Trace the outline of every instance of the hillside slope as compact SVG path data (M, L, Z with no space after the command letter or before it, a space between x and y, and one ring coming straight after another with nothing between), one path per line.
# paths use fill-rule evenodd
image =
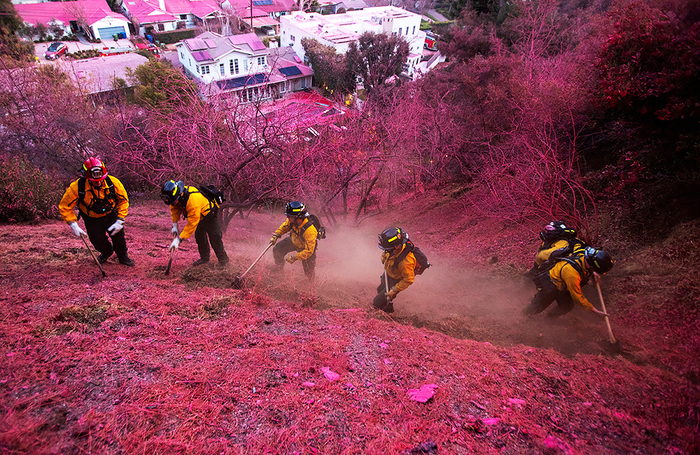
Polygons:
M270 253L248 274L244 291L230 288L232 279L246 269L264 248L272 230L283 221L282 215L259 213L233 221L224 239L232 261L228 267L188 267L197 257L193 240L175 254L171 276L164 276L170 221L162 203L134 203L126 227L130 254L138 264L130 269L108 260L104 280L79 239L61 222L0 227L0 276L3 316L0 322L0 450L4 453L163 453L301 453L577 453L698 453L700 390L691 372L697 371L697 331L681 340L664 340L662 335L698 324L659 314L657 327L644 317L644 332L637 335L628 306L641 297L653 303L655 282L639 268L632 274L624 266L605 280L603 292L609 296L614 328L626 349L624 355L611 356L605 349L603 321L579 309L558 320L519 316L535 289L520 277L534 249L533 232L473 215L457 200L436 200L420 209L421 217L398 213L368 218L357 228L333 226L319 247L319 273L315 299L298 263L276 276L269 274ZM397 299L394 317L369 309L381 272L375 235L385 226L400 223L435 264ZM426 402L411 400L410 390L433 384L434 395ZM631 258L640 252L631 252L609 240L619 257Z

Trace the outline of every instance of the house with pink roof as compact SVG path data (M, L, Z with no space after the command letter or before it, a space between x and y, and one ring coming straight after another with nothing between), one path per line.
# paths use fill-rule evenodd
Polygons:
M216 0L121 0L120 5L124 13L132 22L140 35L146 35L146 28L152 28L158 32L162 32L190 28L203 24L211 20L216 20L224 15Z
M289 15L295 6L294 0L251 0L224 0L221 5L223 10L230 11L237 16L244 22L255 29L266 28L274 30L275 34L279 34L280 26L279 18L284 15Z
M111 11L105 0L79 0L67 2L55 2L15 4L14 8L25 24L35 26L42 24L49 27L49 34L53 35L51 28L60 30L62 35L69 35L79 32L81 28L87 27L94 38L105 39L110 39L117 34L123 34L124 39L130 36L128 19L122 15Z
M201 91L206 98L220 94L234 92L242 102L253 102L258 100L275 99L290 93L311 87L313 72L310 67L304 65L291 49L277 48L268 49L254 33L226 37L210 32L206 32L194 38L184 40L176 45L180 62L183 66L187 75L200 83Z

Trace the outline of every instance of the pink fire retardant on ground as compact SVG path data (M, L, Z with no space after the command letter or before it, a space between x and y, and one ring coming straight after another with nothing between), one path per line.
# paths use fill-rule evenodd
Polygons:
M426 384L422 385L420 389L410 389L408 390L411 400L422 402L427 402L431 398L432 398L435 392L434 390L438 386L435 384Z
M325 377L330 381L334 381L338 379L339 379L339 374L335 373L336 372L331 371L329 367L323 367L322 370L323 372Z

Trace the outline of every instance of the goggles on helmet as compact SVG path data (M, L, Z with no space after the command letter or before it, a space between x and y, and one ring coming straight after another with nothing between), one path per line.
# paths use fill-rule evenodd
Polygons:
M99 179L102 178L103 174L103 169L100 167L94 167L90 170L90 174L91 178L95 179Z

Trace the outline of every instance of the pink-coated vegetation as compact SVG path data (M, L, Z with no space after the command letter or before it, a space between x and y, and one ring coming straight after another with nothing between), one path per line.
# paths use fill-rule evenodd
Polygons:
M368 308L381 271L375 233L384 220L362 228L336 227L319 246L318 286L314 297L300 267L287 267L282 275L271 275L269 255L250 272L244 290L233 290L229 283L255 259L282 216L258 211L232 223L224 240L233 262L227 268L188 266L198 255L191 244L176 253L171 276L164 276L170 220L159 202L136 203L127 219L126 232L135 268L125 268L112 259L104 265L107 275L103 280L92 258L61 221L29 226L0 226L0 247L3 317L0 323L0 445L5 453L307 453L649 453L694 453L697 447L700 389L687 368L697 373L697 319L654 320L655 292L612 271L603 284L614 330L625 348L621 356L606 352L604 322L579 308L559 320L519 316L534 290L506 263L494 262L494 255L504 255L521 269L530 262L533 235L513 225L490 237L494 224L484 217L454 210L460 205L448 200L436 209L423 204L421 221L392 213L436 264L395 300L397 311L392 317ZM642 266L635 251L619 257L620 268ZM651 270L634 276L660 284ZM449 223L440 223L444 209L454 214Z

